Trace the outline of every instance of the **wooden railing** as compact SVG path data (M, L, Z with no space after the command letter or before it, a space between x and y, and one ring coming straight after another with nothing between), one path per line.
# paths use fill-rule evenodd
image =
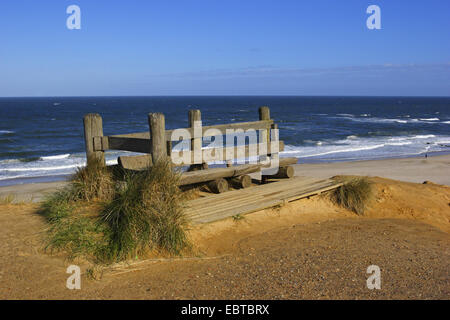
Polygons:
M241 130L245 132L255 130L258 136L258 143L241 146L231 146L219 148L215 148L213 152L203 149L200 157L196 158L193 153L188 161L184 161L175 165L200 165L211 161L222 160L227 162L228 166L231 166L232 161L238 158L254 156L256 151L256 156L267 156L284 150L284 143L276 138L272 137L271 132L278 127L270 117L270 111L268 107L260 107L259 112L259 121L223 124L207 126L201 126L201 110L190 110L188 114L189 127L171 130L165 130L165 119L163 113L152 113L148 114L149 131L143 132L104 136L101 116L97 114L87 114L84 118L84 130L87 159L96 158L104 163L104 152L108 150L120 150L146 154L141 156L125 156L119 157L119 164L130 169L137 169L150 165L159 157L171 156L173 141L180 142L175 134L182 129L191 136L191 150L202 150L202 138L217 136L219 130L226 137L226 130ZM266 140L264 145L261 139ZM201 137L197 136L201 131Z

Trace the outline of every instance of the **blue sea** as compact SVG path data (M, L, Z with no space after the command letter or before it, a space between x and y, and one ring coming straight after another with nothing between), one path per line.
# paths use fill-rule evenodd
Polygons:
M103 116L104 135L147 131L148 127L147 116L148 112L163 112L166 117L166 128L171 129L187 126L187 114L189 109L201 109L204 125L258 120L258 106L270 106L271 116L279 124L280 136L286 146L282 156L297 156L300 163L346 161L417 156L427 154L450 153L450 98L374 97L277 97L266 96L188 97L98 97L0 98L0 186L28 182L57 180L72 173L85 162L82 118L85 113L98 113ZM117 163L117 157L124 152L108 152L106 156L108 164Z

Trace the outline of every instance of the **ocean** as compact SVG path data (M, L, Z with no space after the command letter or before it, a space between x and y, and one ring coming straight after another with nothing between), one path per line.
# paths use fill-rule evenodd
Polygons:
M279 124L280 136L286 146L281 156L297 156L300 163L346 161L416 156L437 153L450 153L450 97L444 97L337 97L239 96L232 97L206 96L202 97L189 96L185 97L92 97L0 98L0 186L28 182L60 180L85 163L82 117L87 113L98 113L103 116L104 135L148 131L147 116L148 112L164 112L166 119L166 129L187 127L187 113L189 109L201 109L204 125L258 120L258 106L269 106L272 118ZM117 163L117 156L125 152L107 152L106 157L109 164Z

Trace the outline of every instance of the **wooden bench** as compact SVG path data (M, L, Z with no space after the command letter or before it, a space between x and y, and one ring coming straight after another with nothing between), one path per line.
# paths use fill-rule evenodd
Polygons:
M279 152L284 151L284 143L278 139L278 127L270 117L270 111L268 107L260 107L258 121L202 126L200 110L190 110L188 114L188 127L171 130L165 130L165 119L163 113L152 113L148 114L149 131L134 133L104 136L101 116L97 114L87 114L84 118L84 133L87 159L95 158L105 164L104 152L108 150L120 150L141 153L143 155L127 156L118 157L118 163L123 169L132 170L142 170L150 166L158 159L164 157L170 157L175 166L189 166L188 170L182 173L180 185L188 185L202 183L207 183L214 192L220 193L228 190L229 184L238 188L245 188L251 186L251 179L249 175L256 172L261 172L263 181L273 178L290 178L295 173L292 164L298 163L296 158L279 158ZM217 137L228 138L233 137L233 146L215 146L209 149L203 147L203 138ZM177 151L173 147L174 142L180 142L187 139L180 138L179 133L183 133L190 139L190 150ZM228 167L209 168L207 163L216 161L224 161ZM232 164L251 157L256 157L256 162L237 165ZM247 134L256 135L257 142L246 144ZM234 144L238 134L243 134L244 144ZM277 162L276 168L271 168L269 163ZM233 135L226 135L231 131Z

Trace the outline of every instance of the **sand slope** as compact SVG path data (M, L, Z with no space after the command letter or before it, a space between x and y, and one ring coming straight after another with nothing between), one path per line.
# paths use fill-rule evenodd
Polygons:
M0 206L0 283L0 298L17 299L79 298L96 299L166 299L179 298L200 299L204 298L223 299L257 299L378 298L429 298L450 299L450 278L448 266L450 262L450 188L431 184L413 184L378 178L374 178L377 194L370 206L367 216L361 217L335 206L326 199L317 197L294 202L280 208L254 213L237 222L230 219L193 228L190 233L197 250L197 255L173 260L148 260L104 270L102 280L94 281L82 276L82 290L72 291L65 287L67 276L66 269L71 263L61 257L44 254L42 248L44 222L35 212L36 207L31 205L16 205ZM382 290L372 291L366 288L366 268L373 263L381 267L382 273ZM84 262L78 262L84 271L89 265Z

